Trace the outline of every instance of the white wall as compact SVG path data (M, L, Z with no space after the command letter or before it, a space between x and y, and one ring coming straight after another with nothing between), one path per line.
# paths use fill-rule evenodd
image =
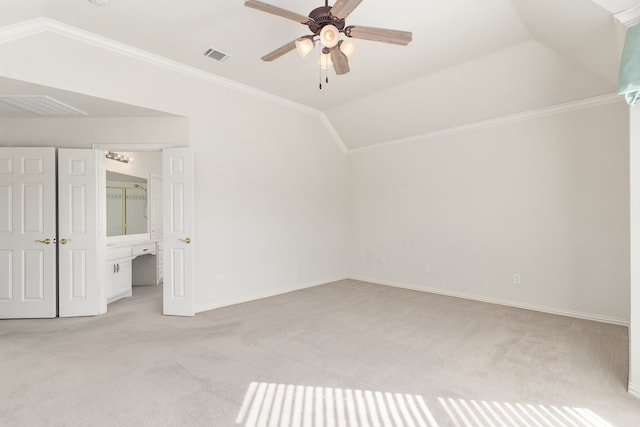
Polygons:
M92 117L72 118L26 118L0 119L0 146L16 145L25 146L57 146L69 148L87 147L93 144L134 144L184 145L189 137L189 119L182 117L141 118L96 118Z
M198 308L209 308L348 276L350 262L352 276L556 310L621 322L628 320L629 276L628 120L623 105L609 105L431 139L421 143L376 148L343 156L317 117L305 110L239 89L210 82L198 74L187 75L58 35L43 33L0 46L0 75L188 117L188 135L180 143L194 148L196 163L196 295ZM511 285L512 273L521 273L522 285ZM224 284L218 285L214 277L224 273ZM350 261L346 248L353 241ZM425 263L430 263L431 273L425 273Z
M402 84L330 109L327 115L350 149L400 138L411 137L506 115L574 101L582 97L608 94L616 90L612 84L537 41L527 41L511 47Z
M386 146L350 154L351 223L353 231L352 276L370 280L537 308L623 323L629 319L629 171L628 118L623 102L429 139L419 143ZM521 285L512 284L513 273L521 274ZM430 264L431 272L426 274L426 264Z
M195 156L196 204L195 222L196 232L196 309L209 308L346 277L347 201L347 159L331 138L316 115L286 103L274 102L267 96L249 94L247 90L209 81L198 74L185 74L54 34L43 33L0 46L0 75L183 116L189 119L188 139L179 144L193 147ZM220 286L215 279L218 274L224 274L224 283ZM26 54L35 47L42 55Z

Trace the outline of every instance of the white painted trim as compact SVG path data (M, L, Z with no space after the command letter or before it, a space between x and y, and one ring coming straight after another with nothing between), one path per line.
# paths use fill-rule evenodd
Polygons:
M196 313L202 312L230 306L258 300L302 290L343 280L346 280L345 276L340 278L337 278L319 281L287 288L283 288L273 291L245 298L233 300L228 300L223 302L195 308Z
M555 308L551 307L535 305L500 299L440 289L422 287L414 285L384 280L375 279L363 277L353 276L350 279L374 284L399 288L422 292L435 294L482 302L523 309L575 318L629 327L629 320L595 314Z
M633 383L629 382L628 387L628 394L636 398L640 399L640 387L634 385Z
M45 17L41 17L0 28L0 44L6 43L47 31L123 55L188 76L231 89L315 116L320 120L331 137L343 153L352 153L400 144L420 142L437 137L460 133L472 130L500 125L607 104L619 101L621 97L614 94L609 94L491 119L443 129L399 139L374 144L370 146L349 150L331 122L323 111L211 73L113 40ZM637 8L640 14L640 7L628 10L629 14Z
M9 39L5 41L5 28L0 29L0 44L43 32L50 32L91 45L144 62L225 87L237 90L255 97L261 98L308 113L318 114L318 110L255 88L179 62L108 38L46 17L41 17L10 26Z
M213 84L238 91L251 96L262 99L315 116L321 121L330 135L341 150L346 153L347 149L335 129L322 111L308 106L235 81L170 59L108 38L46 17L41 17L0 28L0 44L6 43L45 32L50 32L122 55Z
M640 6L636 6L634 7L614 15L615 19L625 26L630 27L640 23Z
M0 28L0 44L4 44L27 37L35 35L43 32L43 21L48 18L36 18L30 20L8 25Z
M578 110L585 109L617 102L622 102L623 98L616 94L607 94L580 100L556 105L500 117L483 121L469 123L464 125L442 129L426 133L408 137L375 144L373 145L350 150L349 153L354 153L396 145L423 142L433 138L457 134L479 129L499 126L532 119Z

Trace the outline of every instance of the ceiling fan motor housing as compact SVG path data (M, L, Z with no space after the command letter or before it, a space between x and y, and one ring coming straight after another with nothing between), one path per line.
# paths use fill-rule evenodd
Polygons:
M317 8L313 10L309 13L309 17L312 20L307 24L311 32L316 35L319 35L320 31L327 25L334 25L339 31L343 31L345 24L345 19L339 19L331 15L332 6L323 6Z

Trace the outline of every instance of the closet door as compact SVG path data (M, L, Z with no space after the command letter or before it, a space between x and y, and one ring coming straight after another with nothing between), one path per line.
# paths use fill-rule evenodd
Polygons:
M56 212L55 187L55 148L0 148L0 318L51 318L56 316L56 259L55 230Z
M104 166L104 155L102 151L87 149L58 149L58 219L59 277L59 317L85 316L102 314L106 309L105 277L104 272L106 263L104 217L106 198L103 191L105 175Z

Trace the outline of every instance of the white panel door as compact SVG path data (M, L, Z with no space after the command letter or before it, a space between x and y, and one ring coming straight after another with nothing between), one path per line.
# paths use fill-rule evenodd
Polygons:
M49 318L56 317L56 258L55 235L56 229L55 168L55 148L0 148L0 318Z
M102 193L99 186L101 182L100 174L104 174L104 156L101 151L88 149L58 149L58 239L59 261L59 317L86 316L100 314L104 295L104 267L107 257L101 247L105 245L102 217Z
M193 217L194 195L193 154L190 148L163 149L163 183L164 193L163 219L164 255L163 314L168 315L193 316L194 312L195 293L194 274L194 222Z

